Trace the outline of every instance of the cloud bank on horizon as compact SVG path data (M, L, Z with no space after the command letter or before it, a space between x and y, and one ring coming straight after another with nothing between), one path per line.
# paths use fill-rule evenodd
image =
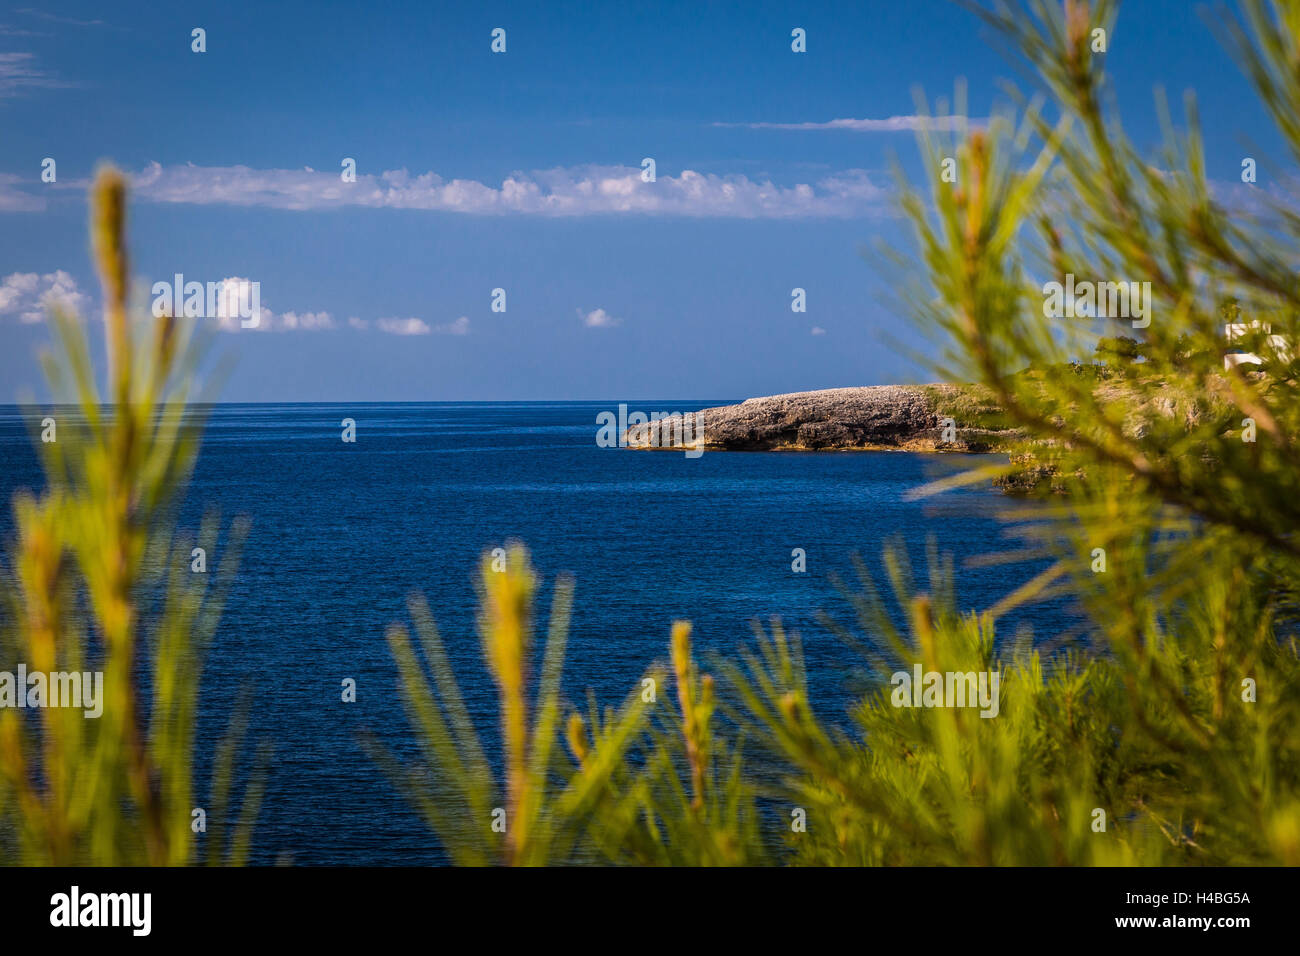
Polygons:
M404 168L357 176L355 182L344 182L338 173L311 169L258 169L242 165L219 167L188 164L167 166L154 162L131 177L135 196L142 201L181 204L255 206L298 211L354 206L435 211L482 215L578 216L620 214L745 218L854 217L882 215L888 211L892 192L876 184L866 170L852 169L824 176L815 182L783 186L741 174L719 175L687 169L646 182L640 167L590 165L512 174L496 186L472 179L446 179L432 171L414 176Z
M165 204L222 205L301 211L350 207L388 208L482 215L524 215L562 217L629 214L708 218L771 219L824 218L844 219L881 217L892 213L892 191L877 184L866 169L848 169L823 176L814 182L785 186L739 174L720 175L685 169L678 176L662 175L654 181L643 181L641 167L593 165L514 173L495 186L474 179L446 179L432 171L413 176L406 168L358 175L355 182L343 182L337 173L311 169L259 169L242 165L218 167L191 164L167 166L154 162L130 176L134 199ZM22 190L23 178L0 173L0 212L37 212L46 209L45 199ZM85 189L86 181L59 184L63 188Z

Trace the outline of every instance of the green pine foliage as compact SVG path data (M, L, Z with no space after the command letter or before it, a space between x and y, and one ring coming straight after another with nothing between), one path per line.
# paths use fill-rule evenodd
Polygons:
M195 350L184 325L168 317L151 322L144 336L129 314L125 179L115 170L101 170L90 190L92 242L103 286L110 368L108 396L97 391L84 325L79 318L57 312L52 318L60 347L44 359L52 392L68 401L34 418L53 425L52 441L37 440L48 486L37 496L21 491L14 500L17 539L3 571L4 608L0 615L0 659L3 671L102 673L101 715L89 718L75 706L0 710L0 863L58 866L240 864L247 859L252 824L260 802L263 773L253 771L236 825L225 825L243 716L238 714L216 757L208 802L201 803L194 789L195 730L203 652L216 627L235 566L243 527L234 527L224 554L208 573L192 573L192 541L177 534L170 516L194 465L200 428L192 403ZM210 517L198 543L214 556L218 527ZM205 810L206 834L196 830L195 807ZM139 669L148 668L149 692L142 687Z

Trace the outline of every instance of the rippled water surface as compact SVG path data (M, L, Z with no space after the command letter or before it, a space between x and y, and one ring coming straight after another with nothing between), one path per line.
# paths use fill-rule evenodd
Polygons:
M405 617L405 595L417 589L428 596L471 707L489 729L495 729L494 695L475 636L473 577L480 553L513 537L526 542L547 585L558 572L572 572L578 584L564 680L567 698L581 705L590 687L604 703L622 700L651 660L665 658L669 623L678 616L694 621L697 648L727 654L751 637L751 621L776 616L803 634L815 704L830 717L844 715L854 654L815 621L819 608L847 621L850 609L831 583L832 572L850 579L855 551L876 568L884 541L901 534L921 564L927 535L958 559L962 605L985 607L1029 574L1029 567L960 569L960 560L1006 547L995 513L1009 503L989 487L965 491L929 503L907 500L904 494L955 461L951 456L892 453L706 453L701 457L596 447L596 415L614 403L395 405L228 405L214 407L180 524L195 530L205 507L252 520L239 577L207 662L202 697L204 750L222 730L242 687L252 694L250 738L272 741L276 755L255 843L259 863L287 857L298 863L428 863L441 859L433 840L358 745L358 732L368 728L404 754L412 748L383 631ZM0 491L41 486L26 411L0 409ZM696 409L706 403L646 403L645 412ZM1061 626L1057 611L1034 616L1039 634ZM357 703L340 702L341 680L357 680ZM342 443L340 421L357 420L357 443ZM807 553L807 573L791 572L793 548ZM0 527L11 541L12 521L7 505Z

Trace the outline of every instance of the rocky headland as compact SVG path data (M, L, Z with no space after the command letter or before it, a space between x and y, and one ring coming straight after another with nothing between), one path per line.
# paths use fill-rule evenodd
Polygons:
M738 404L706 408L683 416L687 434L702 433L704 449L746 451L884 450L980 453L1005 451L1017 435L1000 421L1000 412L975 386L933 385L893 385L834 388L748 399ZM632 429L626 437L629 447L656 447L648 435ZM944 419L953 419L945 435Z

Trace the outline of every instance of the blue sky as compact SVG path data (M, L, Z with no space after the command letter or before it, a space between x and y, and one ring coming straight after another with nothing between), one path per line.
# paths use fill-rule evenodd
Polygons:
M221 397L231 401L339 401L724 399L823 387L926 380L889 342L917 340L889 298L889 279L862 254L878 240L906 242L893 208L892 157L915 176L914 90L950 97L957 77L967 78L972 116L987 116L1004 78L1024 83L974 15L945 0L803 4L82 3L60 0L38 7L0 6L0 402L40 393L36 353L49 336L35 317L42 301L58 295L96 317L99 298L86 247L84 185L99 161L110 158L134 178L131 232L134 271L141 281L256 279L267 328L218 333L215 347L236 360ZM1242 155L1279 155L1274 135L1251 90L1190 1L1128 0L1106 53L1127 128L1141 145L1155 141L1152 87L1198 91L1212 178L1236 179ZM791 288L807 289L807 313L790 311ZM356 159L357 183L339 181L343 157ZM642 158L655 158L657 182L640 184ZM791 29L806 30L807 53L791 52ZM506 29L506 53L491 53L491 30ZM206 30L206 53L191 52L193 28ZM490 310L493 288L506 289L506 312ZM40 181L45 157L56 160L57 182Z

